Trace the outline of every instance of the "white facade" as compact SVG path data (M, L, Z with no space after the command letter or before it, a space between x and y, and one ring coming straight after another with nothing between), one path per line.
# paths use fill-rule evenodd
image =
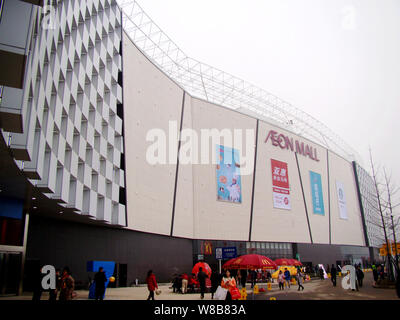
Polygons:
M323 244L365 245L355 180L351 163L323 147L283 129L252 117L191 96L186 93L147 58L124 33L124 120L131 125L125 126L128 229L194 239L291 242ZM173 141L177 142L177 137L169 136L169 123L174 120L179 131L182 117L182 129L193 129L199 136L202 129L228 129L252 130L255 136L258 121L258 136L255 178L253 173L241 176L242 203L232 203L217 200L216 164L178 164L169 162L165 164L148 164L146 153L154 142L145 140L151 129L161 129L166 135L167 147ZM276 209L273 205L272 188L271 158L288 164L291 204L291 210ZM315 160L300 154L289 149L276 146L266 139L271 129L310 146L317 156ZM310 171L321 174L324 215L314 214L311 194ZM336 181L342 181L345 191L348 220L340 219ZM239 153L245 154L245 133ZM167 160L177 160L177 152L167 156ZM216 146L210 143L210 154ZM234 147L230 141L225 147ZM254 151L250 156L254 159Z

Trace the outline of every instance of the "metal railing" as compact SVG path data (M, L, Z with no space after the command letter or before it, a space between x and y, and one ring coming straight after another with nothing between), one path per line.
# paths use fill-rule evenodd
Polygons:
M278 125L296 134L320 144L333 151L350 161L361 162L361 158L356 151L345 142L335 133L322 123L308 114L287 102L268 92L228 73L189 57L177 46L147 14L135 0L116 0L123 12L123 28L138 48L165 73L180 85L191 95L213 103L221 105Z

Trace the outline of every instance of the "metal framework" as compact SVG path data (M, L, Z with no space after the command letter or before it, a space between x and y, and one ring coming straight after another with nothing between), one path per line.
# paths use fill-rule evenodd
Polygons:
M296 134L320 144L333 151L350 161L356 161L361 162L361 158L356 151L345 142L335 133L318 120L287 102L268 92L228 73L189 57L171 40L140 6L136 0L117 0L123 12L123 27L137 47L141 50L164 72L193 96L213 103L218 104L278 125Z

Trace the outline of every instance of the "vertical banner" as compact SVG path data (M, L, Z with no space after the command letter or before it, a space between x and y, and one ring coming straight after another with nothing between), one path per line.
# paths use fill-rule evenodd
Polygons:
M271 160L272 179L273 191L273 202L274 208L284 209L289 210L291 209L290 194L289 186L288 169L287 163L272 159Z
M310 171L310 179L311 191L313 206L313 210L314 214L316 214L325 215L324 208L323 196L322 187L321 175L312 171Z
M344 187L343 183L336 181L337 193L338 198L338 202L340 217L342 219L348 220L347 209L346 200L345 196Z
M238 150L231 148L223 146L217 145L217 155L218 159L217 163L217 186L218 200L238 203L242 203L241 184L239 153Z

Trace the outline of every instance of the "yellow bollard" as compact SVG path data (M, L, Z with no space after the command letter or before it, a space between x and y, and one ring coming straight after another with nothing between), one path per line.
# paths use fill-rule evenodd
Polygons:
M327 275L329 279L331 278L331 274L329 272Z
M276 300L276 298L274 297L270 297L270 300Z
M241 292L241 298L238 300L247 300L247 293L246 288L242 288L240 292Z
M291 278L291 282L292 284L296 284L296 282L295 278Z
M259 292L259 288L257 284L254 286L253 292L254 294L258 294Z
M269 283L267 285L267 290L270 290L268 291L272 290L272 285L273 284Z
M342 273L340 272L338 274L340 278L342 275Z

